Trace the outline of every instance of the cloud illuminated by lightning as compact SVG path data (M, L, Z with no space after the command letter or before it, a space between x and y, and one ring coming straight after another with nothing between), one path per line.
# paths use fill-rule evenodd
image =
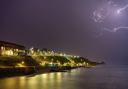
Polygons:
M93 19L95 22L102 23L106 17L107 13L103 13L105 12L105 9L101 8L102 9L96 10L93 12Z
M112 16L113 16L112 19L116 16L113 15L118 15L122 13L124 12L122 11L126 11L124 10L128 9L128 4L122 7L118 7L118 5L117 5L112 1L107 1L109 2L105 5L103 5L107 7L104 8L102 5L101 8L97 9L93 12L93 18L94 22L99 23L101 23L106 22L107 18L108 18ZM119 26L115 27L115 25L113 28L111 27L109 28L103 27L103 31L104 30L111 32L117 32L119 30L128 30L128 26ZM117 23L113 23L111 24L115 24ZM116 14L113 13L117 12L116 13ZM109 29L111 28L112 28L113 29ZM111 19L110 20L111 22Z
M98 23L102 23L105 22L106 19L113 14L114 14L117 9L115 11L116 4L113 3L115 2L109 1L106 5L102 5L101 7L96 9L93 13L93 17L91 18L95 21L94 22Z

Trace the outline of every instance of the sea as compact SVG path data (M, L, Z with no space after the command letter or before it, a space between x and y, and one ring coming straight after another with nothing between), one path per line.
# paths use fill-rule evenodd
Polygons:
M2 78L0 80L0 89L128 89L128 65L102 65L98 66L90 68L81 68L70 70L72 71L62 72L46 73L37 75L21 76L16 77Z

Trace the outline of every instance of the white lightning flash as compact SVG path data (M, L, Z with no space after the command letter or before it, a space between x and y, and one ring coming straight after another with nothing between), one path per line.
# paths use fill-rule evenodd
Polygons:
M122 14L124 11L128 9L128 4L124 5L126 6L120 7L118 7L120 6L116 4L111 0L109 1L107 2L109 3L103 4L104 5L100 7L102 8L97 8L93 13L93 18L91 19L95 20L93 21L102 25L103 25L103 30L110 32L116 32L120 30L128 30L128 26L118 26L118 25L116 22L112 23L111 22L112 21L115 19L115 16L118 15ZM110 21L110 25L110 27L108 28L104 27L104 26L106 26L108 27L109 23L107 21ZM100 35L98 36L100 36L104 33L100 33ZM107 26L106 24L105 25L106 21L107 23ZM117 24L117 26L117 27L114 26ZM116 17L117 19L118 17L119 16Z
M121 26L120 27L116 27L112 29L104 28L104 30L111 32L117 32L119 30L128 30L128 27L123 26L125 27Z
M120 13L128 8L128 5L123 6L125 7L120 8L117 10L117 14L121 14Z
M119 30L128 30L128 27L124 27L123 26L115 28L114 27L113 31L116 32Z

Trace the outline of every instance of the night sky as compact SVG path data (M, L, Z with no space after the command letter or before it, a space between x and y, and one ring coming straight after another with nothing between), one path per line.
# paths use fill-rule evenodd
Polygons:
M109 0L0 0L0 40L12 42L24 45L28 48L33 46L39 48L46 48L60 51L65 52L71 54L83 56L97 61L100 60L104 61L108 63L123 64L128 64L128 31L126 30L120 30L116 32L111 32L102 30L102 27L105 26L109 27L108 22L102 24L98 23L95 23L92 18L93 16L93 11L103 3ZM122 6L128 4L128 0L115 0L118 4ZM128 14L126 11L125 14L125 18L123 18L123 23L119 22L121 20L115 21L120 23L116 24L117 25L121 23L122 24L128 25L126 19L127 21L128 17L126 18ZM109 24L111 25L112 24L113 26L113 22Z

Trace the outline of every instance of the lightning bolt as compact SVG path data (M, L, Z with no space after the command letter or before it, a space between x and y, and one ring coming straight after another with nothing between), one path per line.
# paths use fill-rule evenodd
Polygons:
M119 30L128 30L128 27L124 27L123 26L115 28L114 27L113 31L116 32Z
M128 27L123 26L125 27L121 26L120 27L116 27L112 29L111 29L106 28L102 29L110 32L117 32L119 30L128 30Z
M104 7L96 9L93 13L93 18L94 22L98 23L102 25L101 23L105 24L104 23L106 22L107 18L108 17L116 15L113 13L116 13L118 15L122 13L127 9L128 9L128 4L124 5L126 6L120 7L112 1L111 0L107 3L109 4L104 5L108 7ZM117 26L118 27L114 27L106 28L105 27L101 29L103 30L101 31L115 32L119 31L120 30L128 30L128 26ZM97 36L102 36L103 34L103 32L102 32ZM114 24L116 25L116 23ZM110 20L111 22L111 19Z
M125 7L120 8L117 10L117 14L119 14L123 11L128 8L128 4L124 6Z

